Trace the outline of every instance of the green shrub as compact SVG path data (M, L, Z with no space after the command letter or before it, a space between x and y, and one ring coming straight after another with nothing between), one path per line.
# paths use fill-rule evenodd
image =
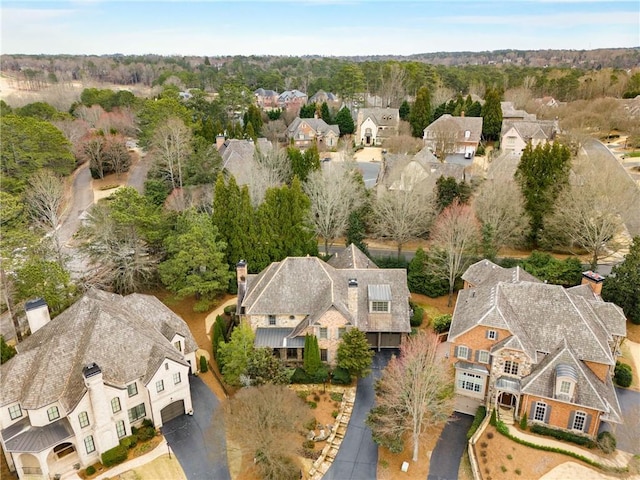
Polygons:
M604 431L597 435L597 445L604 453L608 454L613 453L616 449L617 443L616 439L612 433L608 431Z
M94 466L92 465L89 466L85 469L87 475L92 475L96 473L96 470Z
M587 437L582 435L578 435L571 432L556 429L537 424L532 424L529 430L533 433L552 437L562 441L570 442L582 446L589 448L593 448L596 446L594 441Z
M424 310L423 308L419 306L415 306L413 309L413 313L410 319L410 325L413 327L419 327L421 326L423 322Z
M138 432L137 435L136 435L139 441L145 441L149 440L155 436L156 434L156 430L152 427L141 427Z
M332 381L331 383L338 385L347 385L351 384L351 376L347 370L338 366L333 372Z
M317 425L317 421L315 417L312 418L304 424L303 423L303 428L308 431L312 430L316 430L315 429Z
M148 418L144 418L141 425L143 427L154 427L152 420Z
M104 452L101 457L102 464L106 467L108 467L124 462L127 458L128 453L126 448L121 445L117 445L117 446L111 449Z
M136 446L137 442L137 436L133 435L122 438L120 441L120 445L128 449L130 449Z
M208 367L207 360L205 356L200 356L199 363L200 361L200 369L201 373L205 373L208 371Z
M230 315L235 314L237 310L237 305L236 304L225 306L223 310L225 314Z
M616 384L622 387L627 388L631 385L633 377L632 370L630 366L621 362L617 361L614 371L614 379Z
M137 434L138 430L138 428L134 426L131 427L132 436Z
M317 402L313 401L308 401L307 403L311 409L316 409L318 405L317 406Z
M477 410L472 424L467 433L467 439L470 439L475 433L486 416L486 407L481 405Z
M490 421L490 425L494 426L494 428L497 424L496 409L492 410Z
M439 334L446 332L449 330L451 323L452 315L448 314L442 314L444 315L439 315L434 318L432 323L434 331Z
M309 395L309 391L305 390L299 390L301 391L297 391L296 394L298 397L304 401L306 401L307 396Z
M312 449L315 447L315 442L312 440L305 440L303 443L303 448Z
M336 392L331 392L330 394L330 398L334 401L336 402L340 402L342 401L344 396L342 393Z
M304 369L297 367L299 368L296 368L290 379L290 383L295 384L305 384L312 383L310 378L308 374L304 371Z
M496 423L495 427L498 432L504 435L509 435L509 431L507 425L503 422L499 420Z
M337 418L338 414L339 416L339 411L337 410L333 410L332 412L332 416L333 418Z
M520 421L520 428L524 431L528 430L527 429L527 425L528 421L527 417L527 413L525 412Z

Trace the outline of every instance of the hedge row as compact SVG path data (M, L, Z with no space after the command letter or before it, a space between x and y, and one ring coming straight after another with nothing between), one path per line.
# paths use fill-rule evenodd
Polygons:
M102 464L106 467L110 467L117 464L124 462L127 458L128 453L126 448L122 445L118 445L111 449L104 452L101 457Z
M466 435L467 440L471 439L471 438L475 433L479 427L486 416L486 407L482 405L478 407L478 408L471 426Z
M596 447L596 443L588 437L548 427L538 424L531 424L530 431L537 434L552 437L562 441L567 441L582 446L584 446L590 449Z

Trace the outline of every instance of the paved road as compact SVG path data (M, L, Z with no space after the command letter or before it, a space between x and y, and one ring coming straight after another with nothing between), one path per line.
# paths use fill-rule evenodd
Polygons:
M162 432L170 445L171 451L175 454L185 473L188 480L230 480L230 475L227 464L225 434L218 400L208 387L197 377L190 376L190 383L194 413L193 416L183 415L166 423L162 428Z
M381 372L391 357L392 351L383 351L377 353L375 357L372 372L369 376L358 381L356 397L347 432L334 461L324 476L323 480L371 480L376 478L378 451L377 445L373 442L370 429L364 424L367 414L374 405L375 397L373 387L375 380L379 378Z
M456 480L458 477L458 473L461 457L467 445L466 435L473 421L473 416L463 414L455 412L450 418L441 435L432 453L430 461L430 468L427 480Z
M623 419L623 424L619 425L614 425L603 422L599 431L613 431L617 441L617 448L623 451L629 452L637 455L640 454L640 392L617 387L616 390L622 413Z

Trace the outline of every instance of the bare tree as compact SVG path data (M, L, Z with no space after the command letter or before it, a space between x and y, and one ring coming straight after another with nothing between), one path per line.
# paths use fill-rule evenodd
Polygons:
M80 119L84 121L92 128L96 128L101 117L105 112L101 106L97 105L92 105L91 107L87 107L81 104L74 112L76 116Z
M51 238L56 254L58 263L64 269L64 262L58 229L61 224L61 217L63 210L65 191L63 181L52 172L47 170L39 170L29 180L29 187L26 194L26 200L31 216L35 223L45 231L47 236Z
M470 264L478 244L480 236L479 225L472 209L469 205L462 204L455 200L452 204L442 211L436 220L430 237L431 241L430 257L434 270L448 280L449 289L448 307L452 303L455 281L467 268Z
M434 148L434 153L440 160L442 162L450 155L455 153L458 142L458 131L455 126L452 118L450 122L442 121L435 125L431 130L433 136L430 139Z
M106 169L119 175L129 170L131 163L131 156L126 146L125 138L121 135L110 135L107 139L107 143L105 147L104 158Z
M304 185L304 189L311 202L310 215L310 222L315 228L316 234L324 239L325 255L329 253L328 249L337 237L343 235L347 227L350 214L362 205L365 193L362 186L354 175L353 170L344 168L341 164L330 164L326 168L311 172L307 181Z
M262 133L264 137L271 141L274 145L278 143L279 139L284 137L284 134L287 128L283 120L278 119L265 123L262 128Z
M446 87L440 86L436 88L431 92L431 103L434 108L454 98L456 94L455 91Z
M409 241L427 232L435 211L432 198L426 195L410 190L389 190L381 195L373 204L373 230L378 237L391 239L396 243L398 259L401 254L402 246Z
M290 180L292 173L291 164L285 149L273 148L265 151L255 150L253 166L250 170L249 189L252 204L255 208L262 203L266 192L269 188L278 187Z
M291 390L284 386L267 384L257 387L243 388L224 405L224 421L228 435L238 444L242 453L252 457L263 478L273 478L284 479L299 478L299 468L292 462L296 455L297 444L291 441L291 436L302 429L302 425L311 417L309 410L301 399Z
M56 120L52 122L64 135L71 144L76 148L81 139L86 135L89 129L89 125L83 120L79 119L73 120Z
M640 193L633 183L617 181L617 176L613 169L619 167L608 163L606 158L598 158L593 165L584 155L580 155L573 164L577 179L575 183L564 189L559 198L553 215L548 219L544 234L545 239L556 244L563 244L589 252L591 259L591 268L595 269L599 259L610 255L622 249L621 235L624 230L624 219L630 211L640 205Z
M453 411L453 398L450 386L453 380L450 369L445 360L437 357L438 338L435 334L422 331L410 337L401 345L399 356L391 359L383 372L380 380L376 386L376 406L370 413L366 423L371 427L376 442L384 444L386 439L398 441L406 431L411 433L413 453L411 458L414 462L418 460L420 438L428 428L445 423Z
M500 175L490 180L485 180L473 202L476 215L483 227L483 234L485 243L489 241L496 253L501 247L519 242L524 236L527 225L523 207L523 199L520 189L513 179L507 175Z
M405 97L406 93L405 85L406 75L405 69L400 65L396 63L384 65L380 88L380 92L383 102L383 107L388 106L398 108Z
M188 157L193 153L192 140L192 131L185 125L184 121L176 117L170 117L156 129L152 142L152 155L161 170L170 182L173 189L183 187L183 180L182 169Z

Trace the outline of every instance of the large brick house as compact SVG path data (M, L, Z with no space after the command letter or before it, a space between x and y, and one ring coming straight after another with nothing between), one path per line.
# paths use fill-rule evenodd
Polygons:
M10 469L17 472L20 479L47 479L73 472L75 463L85 467L98 462L102 453L118 445L121 438L127 436L147 418L157 427L176 416L193 411L188 374L196 369L196 344L185 322L153 296L134 294L125 297L97 290L90 290L76 303L53 320L49 320L46 303L34 302L28 305L32 334L17 346L18 354L1 366L0 419L1 436L0 441Z
M340 134L338 125L328 125L323 119L315 118L302 118L296 117L286 130L286 136L287 140L300 149L305 149L315 144L320 150L336 148Z
M255 346L273 348L282 359L293 362L302 361L305 335L309 333L317 336L322 360L335 364L337 348L343 334L349 329L355 327L366 333L371 348L398 348L404 336L411 331L410 320L409 293L405 269L380 269L353 244L344 250L336 253L327 263L316 257L288 257L279 262L275 262L257 275L248 275L246 262L242 261L237 265L240 314L241 320L249 323L255 333Z
M447 156L453 154L462 154L469 158L473 157L478 148L481 138L483 121L482 117L451 116L450 114L444 114L438 118L424 129L423 134L424 145L443 161Z
M560 286L543 283L519 268L505 269L487 260L482 260L469 268L463 276L465 288L459 293L449 335L451 361L455 368L456 409L471 414L482 403L491 409L496 408L504 419L520 419L526 412L529 422L535 422L592 436L596 435L602 421L620 423L621 413L612 378L616 352L626 334L625 318L620 308L601 299L599 295L603 277L591 272L585 272L582 285L566 289Z

